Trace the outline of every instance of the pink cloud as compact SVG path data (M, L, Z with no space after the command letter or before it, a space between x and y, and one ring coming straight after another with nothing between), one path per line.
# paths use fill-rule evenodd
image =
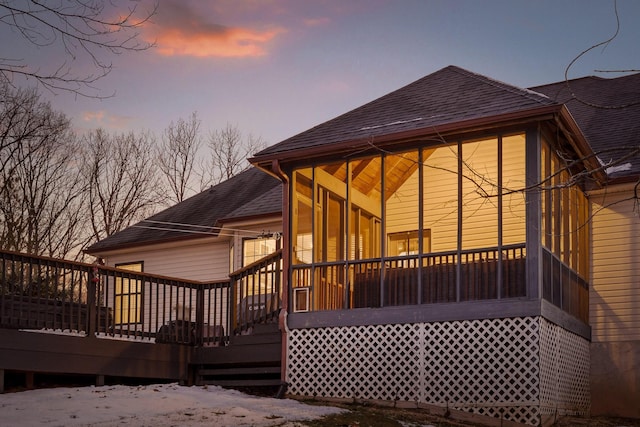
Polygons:
M157 52L162 55L169 56L177 55L199 57L252 57L263 56L267 54L266 44L285 30L279 28L262 31L240 28L226 28L222 31L209 32L205 31L190 31L183 28L167 28L156 34Z
M156 43L155 51L161 55L168 56L219 57L257 57L266 55L270 44L279 35L287 31L282 27L274 25L265 25L247 24L231 26L221 25L214 20L224 20L226 14L220 10L220 5L206 3L172 0L164 0L160 5L157 16L154 17L153 22L145 26L145 38Z

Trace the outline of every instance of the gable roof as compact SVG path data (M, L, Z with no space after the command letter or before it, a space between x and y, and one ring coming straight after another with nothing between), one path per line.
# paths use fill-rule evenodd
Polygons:
M446 125L511 114L543 108L558 108L559 104L540 93L506 84L455 66L448 66L364 105L263 150L250 159L253 163L266 166L269 159L291 157L302 150L327 148L342 143L362 144L381 136L396 135L418 130L436 129Z
M606 171L610 178L633 177L640 175L640 155L628 157L630 151L640 149L640 73L610 79L591 76L534 87L532 90L546 94L551 99L559 103L565 104L594 152L602 163L616 165Z
M251 168L182 202L168 208L134 225L124 229L90 246L85 252L95 254L105 251L146 244L214 236L219 232L219 227L223 221L242 216L250 216L254 217L262 215L281 214L282 200L282 187L280 181L256 168ZM256 203L256 199L268 196L262 203ZM204 234L193 233L194 230L208 233ZM202 227L190 227L185 225ZM181 226L176 224L186 224Z

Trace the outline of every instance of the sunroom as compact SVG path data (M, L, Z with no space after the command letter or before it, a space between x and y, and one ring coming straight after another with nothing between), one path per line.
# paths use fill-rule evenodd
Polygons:
M415 143L394 150L372 147L367 155L294 167L291 172L291 313L399 306L415 306L447 303L512 301L543 298L585 323L588 319L589 223L588 205L580 185L571 179L578 171L559 155L558 142L535 131L511 131L468 139L454 138ZM467 305L468 310L483 310L489 307ZM447 305L450 310L459 311L458 307Z
M286 331L286 378L291 394L360 400L384 401L451 410L532 425L548 424L558 414L589 412L589 346L588 301L590 214L584 188L598 183L600 166L566 107L545 96L450 66L258 153L251 162L282 179L286 193L283 209L284 283L282 329Z

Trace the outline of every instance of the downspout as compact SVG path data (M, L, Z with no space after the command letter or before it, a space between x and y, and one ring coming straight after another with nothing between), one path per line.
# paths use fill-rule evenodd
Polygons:
M286 392L287 386L286 380L287 352L287 339L288 327L287 320L288 314L290 255L290 223L289 178L282 170L278 160L272 160L272 170L283 183L282 214L282 223L287 227L283 227L282 240L282 279L281 283L282 289L282 307L279 316L279 328L281 332L281 339L282 343L281 352L281 385L276 397L281 399Z

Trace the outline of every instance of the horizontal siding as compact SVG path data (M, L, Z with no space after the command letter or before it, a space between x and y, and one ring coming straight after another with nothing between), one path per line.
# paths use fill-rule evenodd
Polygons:
M226 279L229 273L229 245L228 241L216 242L210 241L196 244L178 244L169 247L142 249L138 251L112 255L106 259L108 265L113 266L120 263L143 261L145 273L157 274L186 279L204 281Z
M600 342L640 340L640 219L634 211L634 204L632 200L626 200L634 194L630 192L592 196L592 210L594 214L592 228L592 263L590 299L590 321L592 328L592 341Z
M523 134L504 138L503 147L503 156L502 160L503 168L503 221L502 225L503 229L503 245L522 243L526 240L525 235L526 231L525 226L526 222L525 207L525 193L521 192L509 193L525 188L525 140Z
M424 162L424 228L431 229L431 248L433 252L449 251L457 249L458 215L458 180L457 176L458 160L455 147L442 147L435 150Z
M403 184L394 194L390 196L386 204L386 234L404 231L413 231L419 228L418 218L419 196L418 198L419 188L419 172L416 170Z

